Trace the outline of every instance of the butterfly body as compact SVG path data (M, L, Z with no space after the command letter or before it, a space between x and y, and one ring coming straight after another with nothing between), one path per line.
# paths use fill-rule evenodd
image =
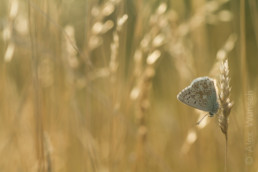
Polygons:
M217 95L216 91L215 82L214 80L208 77L199 77L192 81L192 83L187 87L180 92L177 96L178 100L190 106L203 111L209 112L210 116L212 116L217 113L219 108L219 104L217 100Z

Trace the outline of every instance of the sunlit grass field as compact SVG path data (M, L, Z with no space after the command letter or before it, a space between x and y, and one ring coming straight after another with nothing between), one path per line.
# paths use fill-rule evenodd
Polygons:
M258 68L258 5L256 0L212 0L208 1L200 0L184 1L168 0L164 1L156 0L53 0L37 1L26 0L0 0L0 147L0 172L157 172L258 172L257 122ZM220 120L224 115L222 107L213 118L207 117L199 125L195 124L206 112L200 111L186 105L177 100L177 94L191 83L197 77L208 76L217 80L218 98L223 92L223 78L224 74L228 80L226 104L231 102L233 106L225 123Z

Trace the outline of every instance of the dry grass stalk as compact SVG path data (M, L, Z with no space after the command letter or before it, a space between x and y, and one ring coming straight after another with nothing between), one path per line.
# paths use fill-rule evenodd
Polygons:
M225 63L224 61L221 65L220 71L221 69L220 82L220 92L219 96L220 102L220 106L221 112L218 117L219 127L220 125L221 130L225 136L226 141L225 148L225 167L224 171L226 172L227 170L227 149L228 131L228 118L230 114L233 103L230 99L230 93L231 89L230 84L229 69L228 65L228 61L226 58Z
M127 14L124 14L124 15L118 18L116 23L116 27L113 32L113 39L110 46L110 60L108 66L108 73L110 77L110 90L111 94L110 99L112 107L112 112L113 114L117 114L120 110L120 109L122 98L119 93L120 93L120 89L117 88L121 88L119 75L121 74L121 70L120 64L123 59L120 56L119 52L120 48L123 48L120 38L122 34L122 29L128 18ZM113 164L116 162L119 162L120 158L118 154L123 153L123 149L118 149L118 147L122 147L121 144L122 146L121 139L122 141L125 134L125 129L123 125L121 123L121 119L119 115L112 115L111 117L110 128L111 137L109 141L109 154L108 152L109 170L111 171L115 171L116 167L115 168Z
M109 72L111 76L111 82L114 83L116 79L115 73L116 75L118 68L118 59L119 41L119 32L121 31L122 27L127 20L128 16L125 14L120 18L118 18L117 25L117 27L113 33L113 42L111 44L110 49L111 47L111 52L109 66Z
M220 71L221 69L220 82L220 92L219 96L220 102L220 106L221 112L218 117L219 127L220 125L221 130L225 136L226 141L225 148L225 167L224 171L226 172L227 170L227 152L228 148L227 144L228 136L228 118L230 114L233 103L230 99L230 93L231 89L230 84L229 69L228 65L228 61L226 58L225 63L224 61L221 65Z
M137 142L136 149L137 161L136 159L135 169L136 171L140 171L144 170L146 164L144 149L145 151L145 146L147 135L148 130L146 124L146 116L150 107L150 103L149 96L152 86L152 82L153 78L155 75L155 68L154 66L157 61L160 57L161 54L159 50L154 50L153 52L149 54L146 60L146 66L143 70L143 75L139 76L137 86L132 90L131 94L131 98L136 100L137 101L137 105L136 118L138 125Z
M138 105L136 114L136 118L138 125L137 142L136 153L137 157L135 166L136 170L136 171L140 171L144 170L146 164L145 147L147 135L148 130L146 124L146 116L150 107L150 105L149 94L152 87L152 80L155 75L155 69L151 66L147 66L143 74L140 86L140 94L138 100Z
M44 133L45 129L44 120L46 116L46 114L44 110L44 106L43 99L44 95L42 89L42 85L39 70L41 60L43 60L43 57L40 50L40 45L43 45L49 43L48 40L44 40L42 34L44 26L43 22L39 22L44 19L34 8L34 4L31 2L29 2L28 10L29 26L29 31L30 29L29 35L31 47L31 67L32 73L33 95L33 104L34 108L35 126L35 143L37 154L37 165L38 171L42 171L43 172L47 171L46 164L47 160L46 159L45 152L46 154L46 149L44 145ZM40 3L35 4L40 7L42 7ZM40 44L42 40L43 44ZM42 9L44 8L39 8Z
M44 143L45 153L44 151L46 161L45 165L46 167L46 171L49 172L53 171L52 168L52 157L53 149L50 139L50 137L49 137L47 132L44 132Z
M165 13L167 9L167 5L163 2L157 9L155 13L150 17L150 25L151 25L150 29L144 36L140 43L140 46L135 52L134 58L135 66L133 73L135 78L136 85L131 92L131 99L137 101L136 114L136 119L138 126L137 138L136 151L136 156L135 171L143 171L146 167L146 143L148 129L146 125L146 116L150 107L150 100L149 96L152 86L152 81L154 76L156 72L155 70L155 66L157 62L161 55L161 51L159 50L164 43L165 43L165 39L164 34L162 28L167 25L167 17Z

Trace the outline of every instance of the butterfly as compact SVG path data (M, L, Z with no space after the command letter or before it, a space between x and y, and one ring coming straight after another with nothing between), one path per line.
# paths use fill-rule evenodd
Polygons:
M190 85L184 89L177 95L177 99L186 104L197 109L209 112L210 117L217 113L219 109L219 105L217 97L217 93L215 85L215 80L208 77L201 77L194 79Z

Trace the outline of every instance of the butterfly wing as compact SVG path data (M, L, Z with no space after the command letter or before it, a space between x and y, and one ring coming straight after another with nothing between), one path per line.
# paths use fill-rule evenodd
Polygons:
M210 112L213 114L215 114L216 113L218 109L218 105L217 100L216 91L213 79L206 77L202 77L195 79L191 84L180 92L177 96L178 100L192 107L205 111Z

